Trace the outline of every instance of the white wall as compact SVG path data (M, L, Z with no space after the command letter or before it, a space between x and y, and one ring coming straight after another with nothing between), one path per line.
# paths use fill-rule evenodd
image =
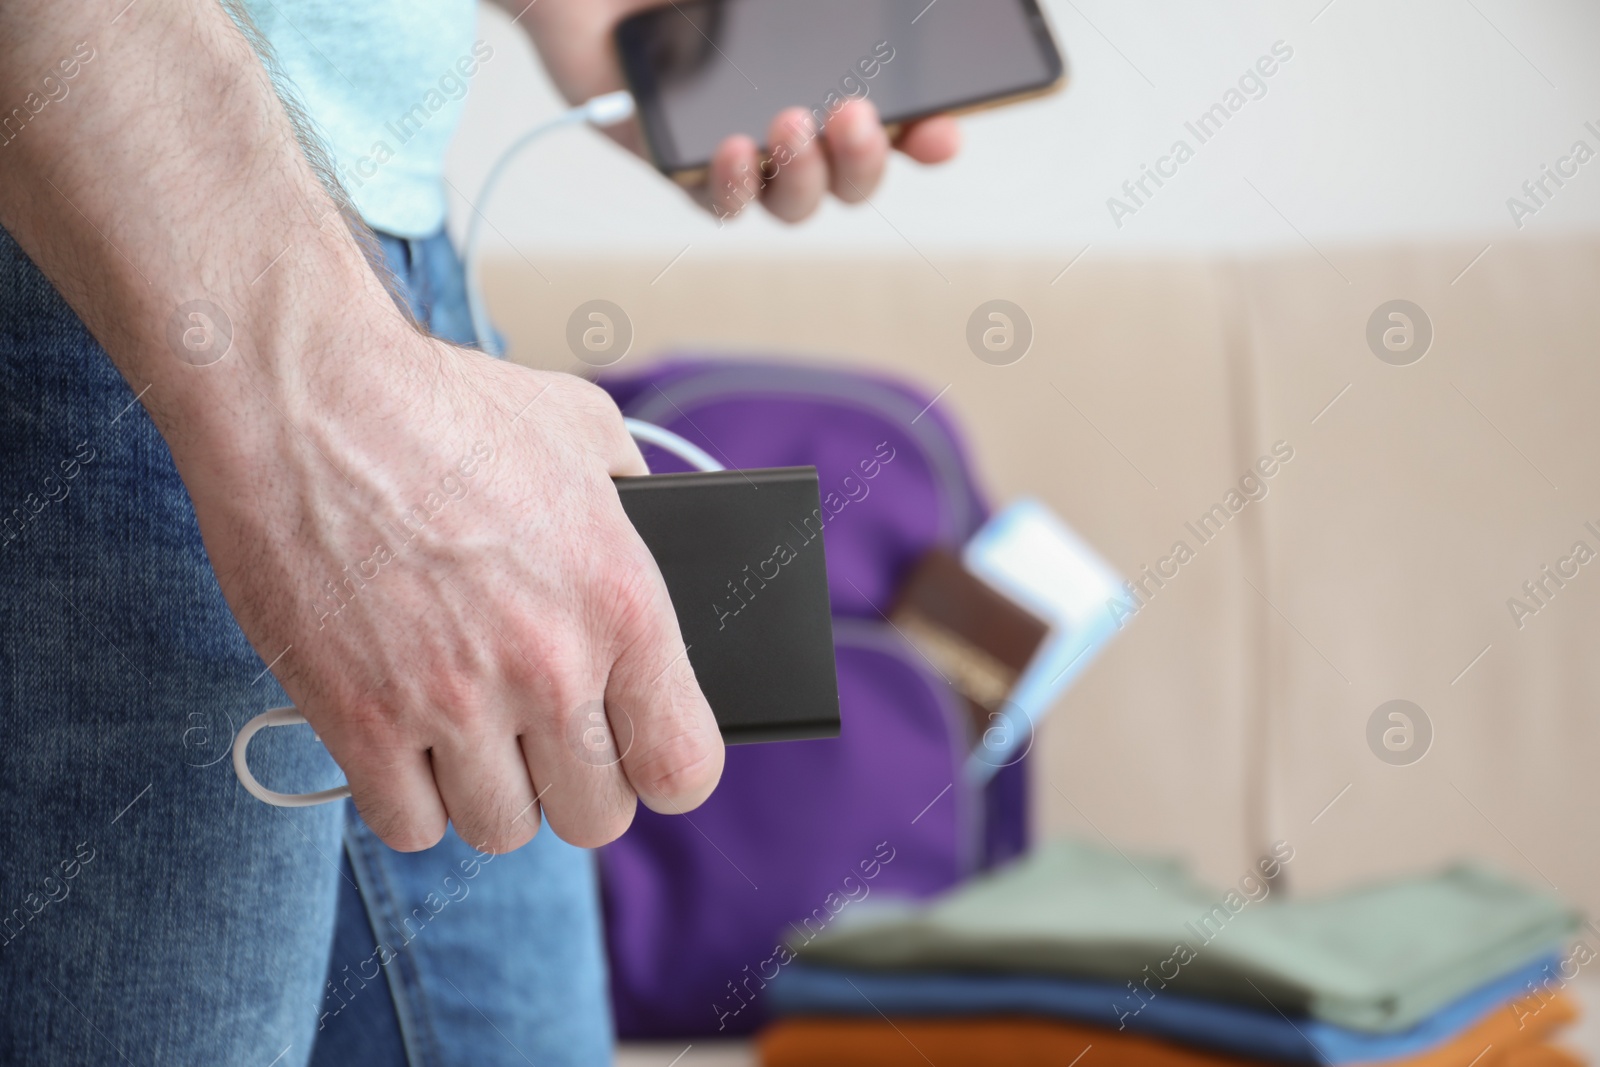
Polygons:
M967 149L955 164L933 169L897 160L872 207L831 205L797 230L754 217L721 230L649 167L587 130L564 131L530 151L486 212L494 228L536 263L540 254L675 254L690 245L689 255L895 254L1034 253L1070 259L1090 244L1094 256L1285 247L1325 247L1360 241L1450 237L1487 243L1600 232L1600 159L1589 162L1518 232L1505 201L1581 138L1599 152L1600 128L1600 5L1572 0L1323 0L1191 4L1168 0L1045 0L1074 76L1063 95L966 119ZM525 127L556 110L557 100L519 32L498 11L484 11L481 32L497 53L475 80L464 126L451 155L451 182L472 196L495 154ZM1246 68L1280 39L1295 50L1259 99L1249 102L1136 215L1115 226L1105 201L1184 135L1183 124L1217 101ZM492 230L484 246L490 256L513 252ZM458 226L468 209L458 196L453 208Z

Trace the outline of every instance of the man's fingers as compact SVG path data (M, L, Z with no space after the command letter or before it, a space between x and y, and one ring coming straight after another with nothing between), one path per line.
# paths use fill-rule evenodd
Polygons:
M631 786L645 806L658 813L675 814L694 809L704 802L719 781L724 761L724 748L717 725L685 659L664 664L659 655L638 656L617 664L607 691L607 704L627 709L634 723L633 745L621 762Z
M550 402L560 405L563 410L579 416L594 431L583 446L597 451L606 465L607 474L612 477L644 475L649 473L638 446L628 433L621 413L614 399L603 389L591 383L574 378L562 383L560 395L550 398ZM508 370L525 373L525 369L512 366ZM573 459L577 458L578 449L574 449Z
M612 455L608 457L607 472L611 478L649 475L650 472L641 452L638 442L634 441L623 426L621 438L615 445Z
M895 142L895 147L909 157L923 164L935 164L945 162L952 158L959 152L962 141L960 126L952 116L939 115L908 124L901 132Z
M825 133L827 149L832 164L831 189L835 196L846 202L858 202L870 195L879 183L887 163L890 147L889 140L874 106L865 100L854 100L845 104L828 122Z
M562 716L531 721L521 740L524 756L538 786L539 805L551 829L564 840L579 847L595 848L618 838L631 824L636 807L636 796L623 771L621 760L633 743L631 721L619 714L614 726L602 700L595 699L566 710Z
M362 819L384 843L400 852L416 852L432 847L444 836L448 816L436 785L428 753L420 748L393 751L387 759L373 760L369 751L361 760L343 763L353 800Z
M712 158L705 198L710 210L720 218L730 218L736 216L751 202L759 198L762 190L760 149L750 137L737 135L724 140Z
M609 719L625 748L620 763L633 790L649 809L668 814L689 810L704 802L720 779L723 763L723 746L718 727L693 675L664 583L657 578L653 584L636 595L625 634L631 637L612 666L604 697ZM621 737L626 728L632 738Z
M832 116L819 136L813 115L801 108L791 108L777 115L769 131L770 156L764 161L753 139L739 134L723 141L712 158L705 187L696 189L695 197L721 219L737 216L751 200L759 198L771 213L786 222L799 222L814 212L828 190L845 202L857 202L869 196L882 179L891 147L924 164L942 163L954 157L961 148L961 131L954 117L939 115L906 124L891 144L874 105L866 99L848 101Z
M521 748L515 737L467 732L435 741L432 763L439 793L452 824L461 838L481 851L496 853L510 852L531 840L539 826L534 800L535 794Z
M789 108L775 118L769 131L770 159L765 165L763 174L767 179L763 202L774 215L787 222L798 222L815 212L828 188L829 174L827 155L822 146L813 117L804 108Z

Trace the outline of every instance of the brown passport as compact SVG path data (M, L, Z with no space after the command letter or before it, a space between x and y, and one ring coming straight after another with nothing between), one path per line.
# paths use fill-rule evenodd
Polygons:
M954 553L938 547L925 554L904 583L890 617L903 635L969 702L976 737L980 738L1049 631L1049 625L968 571Z

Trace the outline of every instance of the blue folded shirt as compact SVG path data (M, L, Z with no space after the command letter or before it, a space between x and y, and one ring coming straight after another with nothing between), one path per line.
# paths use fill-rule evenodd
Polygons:
M1235 1004L1161 992L1151 998L1136 1015L1126 1010L1127 989L1112 983L1040 976L844 970L793 962L771 981L768 1001L775 1016L885 1016L953 1017L1002 1014L1048 1016L1136 1032L1194 1046L1280 1063L1335 1065L1394 1059L1424 1052L1460 1034L1506 1002L1528 994L1529 983L1538 983L1560 963L1552 954L1505 975L1452 1002L1405 1031L1386 1033L1356 1031L1309 1017L1287 1017L1271 1009L1255 1010Z

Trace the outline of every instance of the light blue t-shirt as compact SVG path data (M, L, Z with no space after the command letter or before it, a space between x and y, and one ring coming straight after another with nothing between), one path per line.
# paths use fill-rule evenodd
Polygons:
M444 222L443 169L445 151L458 123L469 84L494 52L489 44L474 39L476 0L244 0L244 6L275 53L279 68L332 157L340 181L364 219L372 228L405 237L424 237L436 232Z

